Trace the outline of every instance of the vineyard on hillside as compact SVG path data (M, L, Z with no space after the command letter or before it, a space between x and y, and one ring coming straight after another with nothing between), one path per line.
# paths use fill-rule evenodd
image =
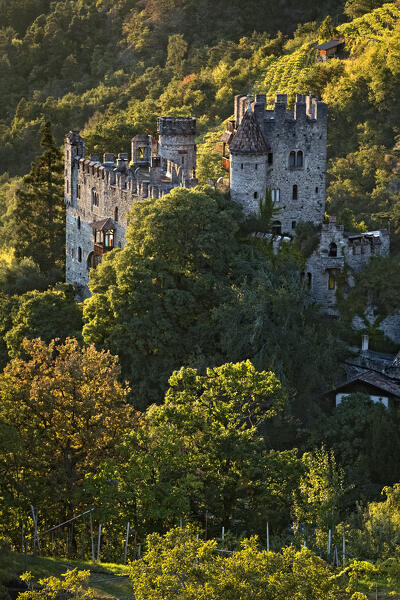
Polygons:
M315 47L318 42L316 39L315 43L307 43L290 53L280 57L266 57L257 67L262 71L263 75L255 84L254 88L255 92L265 92L271 103L276 93L286 93L290 104L294 101L295 93L301 91L305 92L309 90L301 90L300 81L304 79L304 70L311 67L316 62L316 54ZM345 51L352 55L358 47L364 43L384 41L390 35L400 18L400 6L394 3L388 3L370 13L338 27L338 31L345 41Z
M346 48L351 51L361 43L365 41L383 41L386 35L391 32L400 18L400 6L396 3L389 3L352 21L344 24L338 27L338 31L344 38L346 42Z

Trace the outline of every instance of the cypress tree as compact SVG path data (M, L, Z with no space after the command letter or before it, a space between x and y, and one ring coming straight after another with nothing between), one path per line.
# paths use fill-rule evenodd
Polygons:
M65 250L65 207L63 197L63 188L64 182L62 157L52 135L50 122L45 122L42 131L41 145L44 151L32 164L30 173L25 176L21 188L17 193L15 210L14 243L15 255L17 259L30 258L38 265L42 273L53 275L63 269Z

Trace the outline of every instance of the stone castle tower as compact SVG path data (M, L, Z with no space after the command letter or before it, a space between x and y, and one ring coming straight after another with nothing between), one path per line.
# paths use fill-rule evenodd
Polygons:
M85 158L85 143L78 131L70 131L65 139L64 151L65 161L65 203L67 208L66 225L66 281L77 286L81 298L88 295L89 270L97 266L106 252L124 246L128 212L134 202L149 198L159 198L178 186L191 187L198 183L195 177L196 159L196 119L189 117L159 117L158 122L159 141L148 135L137 135L131 141L131 162L127 153L119 153L116 161L112 153L104 154L102 163L98 155L92 155L89 159Z
M389 253L389 233L385 230L359 234L346 232L333 217L329 224L323 224L325 207L327 123L327 105L311 96L297 95L294 110L287 110L287 96L277 95L273 109L268 111L265 94L256 94L254 101L246 96L235 96L233 120L228 122L228 129L222 136L225 168L229 169L230 191L233 200L241 204L246 214L258 211L260 202L270 189L275 208L279 211L273 226L274 248L294 237L297 223L309 221L321 227L319 246L307 262L304 274L310 290L310 297L326 311L335 314L337 274L347 269L350 274L363 268L373 255L384 255ZM102 162L97 154L85 159L85 143L77 131L70 131L65 140L65 202L67 207L66 238L66 282L76 285L81 299L88 295L89 270L97 266L106 252L124 245L129 210L133 203L144 199L159 198L178 186L189 188L196 185L196 119L189 117L159 117L158 122L158 141L147 135L136 135L131 141L131 161L127 153L120 153L116 159L112 153L105 153Z
M265 94L256 94L254 103L247 96L236 96L232 137L229 145L230 163L230 187L232 199L242 204L246 213L257 212L260 200L265 198L266 191L270 189L275 207L280 210L273 228L275 232L293 234L298 221L310 221L316 224L323 223L325 204L327 124L327 105L311 96L297 95L294 110L287 110L287 95L277 95L273 110L267 110Z

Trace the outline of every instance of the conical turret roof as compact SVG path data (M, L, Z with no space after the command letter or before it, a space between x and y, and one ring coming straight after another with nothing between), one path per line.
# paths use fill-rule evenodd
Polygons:
M266 154L268 151L264 138L253 112L249 109L245 113L234 137L229 147L230 152L234 154Z

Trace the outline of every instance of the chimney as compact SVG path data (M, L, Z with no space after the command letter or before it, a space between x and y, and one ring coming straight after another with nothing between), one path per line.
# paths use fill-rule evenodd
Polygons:
M368 334L363 334L362 337L362 346L361 348L362 352L367 352L369 347L369 338Z

